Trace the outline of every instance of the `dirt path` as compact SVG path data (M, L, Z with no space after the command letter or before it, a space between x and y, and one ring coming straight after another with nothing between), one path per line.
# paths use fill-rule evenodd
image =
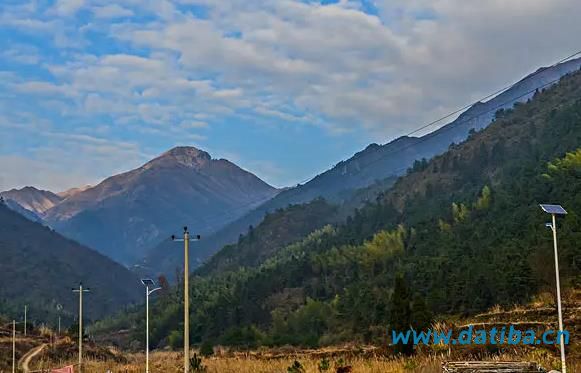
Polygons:
M32 359L41 352L46 347L46 343L36 347L30 350L24 355L21 358L18 363L18 367L25 373L29 373L30 371L29 365Z

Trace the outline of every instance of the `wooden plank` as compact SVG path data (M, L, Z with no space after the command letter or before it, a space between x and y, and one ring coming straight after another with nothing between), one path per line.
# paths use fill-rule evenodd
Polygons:
M546 371L533 362L505 361L459 361L455 362L444 362L441 370L446 373L535 373L546 372Z

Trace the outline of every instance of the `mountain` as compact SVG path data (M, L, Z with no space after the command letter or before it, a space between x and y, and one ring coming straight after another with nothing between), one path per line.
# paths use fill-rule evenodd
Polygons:
M63 199L65 199L79 193L84 191L92 187L91 185L87 185L80 187L76 187L68 189L68 190L57 193L57 195Z
M42 224L44 223L43 219L38 215L32 211L29 210L23 207L12 199L3 199L5 206L32 221L35 222Z
M258 227L251 227L245 235L241 235L236 244L226 246L201 267L199 274L204 275L229 271L235 271L242 267L254 267L275 254L278 249L298 240L324 225L337 222L339 207L330 204L319 198L305 204L289 206L285 209L279 209L267 215Z
M144 249L150 247L172 233L180 230L183 225L195 226L196 233L206 234L215 230L261 203L273 197L278 191L252 174L224 159L212 159L208 153L192 147L176 147L134 170L108 178L94 187L71 194L59 204L45 212L45 220L63 235L77 240L122 263L132 263L143 256Z
M29 304L30 319L47 319L46 315L55 315L57 303L63 305L63 315L70 321L77 312L78 298L70 290L81 282L92 289L85 299L86 318L97 318L117 311L127 304L142 301L142 286L129 270L98 253L60 235L49 228L29 220L0 203L0 313L7 314L19 312L24 304Z
M581 287L581 218L581 71L564 77L558 84L534 95L529 102L498 113L491 125L470 135L468 139L429 161L417 163L374 203L357 210L345 223L319 229L301 240L271 252L271 256L247 265L236 261L247 260L228 248L219 254L221 263L238 270L214 271L215 263L208 261L209 271L200 268L191 279L191 302L197 306L191 316L192 338L195 342L237 346L286 345L316 346L349 342L385 344L385 331L400 325L402 314L414 322L420 318L429 320L429 315L456 315L477 314L495 305L503 307L526 302L541 292L552 294L554 287L552 236L545 224L549 217L539 209L539 203L561 203L569 214L559 218L559 248L562 294ZM154 306L152 325L157 332L151 343L163 340L174 330L179 330L180 295L176 290ZM132 325L142 315L122 314L123 325ZM137 325L132 333L140 333L143 325ZM255 235L262 230L260 225L250 232ZM253 237L248 243L260 241L261 237Z
M472 131L479 130L490 124L497 111L509 109L516 103L525 102L531 98L537 89L544 89L556 83L561 76L580 69L581 58L548 67L542 68L520 80L509 89L485 102L479 102L468 109L455 120L433 132L421 137L404 136L383 145L373 144L306 183L283 191L270 200L197 243L194 258L197 263L201 263L224 246L235 242L240 234L246 232L249 226L257 226L268 212L293 204L308 202L319 196L331 201L342 202L349 199L351 194L357 189L366 187L379 180L401 175L417 161L431 158L446 151L452 143L459 143L465 140ZM154 268L162 272L172 271L180 260L179 253L171 253L172 259L165 259L162 266L152 264ZM155 247L144 260L149 263L162 263L158 259L159 252L167 252L163 242L159 247Z
M14 189L0 193L6 200L11 200L19 204L23 208L41 216L47 211L62 201L63 198L58 195L46 190L40 190L30 186L28 186L21 189Z

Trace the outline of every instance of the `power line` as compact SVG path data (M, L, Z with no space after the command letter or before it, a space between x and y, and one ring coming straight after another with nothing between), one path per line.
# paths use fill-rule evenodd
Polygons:
M538 90L558 82L562 77L558 78L534 88L516 97L501 103L488 110L479 113L473 116L465 118L458 122L449 124L440 128L440 132L432 132L421 137L415 142L399 148L387 152L383 154L376 159L357 169L352 175L361 173L365 169L389 156L429 140L439 135L443 132L462 124L494 111L494 112L509 104L517 101L521 98L533 93ZM518 81L504 87L454 111L435 120L422 125L415 129L399 137L410 137L414 134L421 131L470 108L479 102L485 101L490 98L494 97L512 88L517 84L526 79L530 79L548 69L556 66L581 54L581 50L559 60L546 68L537 70L526 77ZM261 198L228 210L230 212L244 209L253 205L259 207L265 202L269 201L272 198ZM208 217L195 219L195 222L204 222L207 224L232 214L221 212ZM318 174L297 183L301 186L313 180L323 174ZM399 172L407 170L410 167L406 166L393 171L393 175L397 175ZM296 187L291 191L294 192L286 197L289 198L299 193L300 189Z

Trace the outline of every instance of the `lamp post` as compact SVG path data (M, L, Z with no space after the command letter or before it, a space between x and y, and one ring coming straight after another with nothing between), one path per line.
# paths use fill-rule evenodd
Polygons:
M190 238L187 226L185 226L182 240L172 235L171 238L173 241L184 242L184 373L189 373L189 367L190 363L189 354L189 305L189 241L197 241L201 239L201 235L195 235L194 238Z
M16 372L16 368L15 349L15 340L16 328L16 324L15 320L13 320L12 325L12 373L14 373Z
M82 314L83 306L83 293L90 292L90 288L83 288L82 282L80 283L78 289L74 288L71 290L75 293L79 293L79 342L78 340L79 347L78 358L79 372L82 372L82 349L83 329L82 322L83 318Z
M24 308L24 336L28 335L27 334L27 317L28 305L25 305Z
M56 307L56 308L58 315L58 334L57 334L60 338L61 330L61 314L60 314L63 308L61 304L57 304Z
M562 206L554 204L541 204L540 206L542 210L552 216L552 222L546 224L546 226L552 230L554 247L555 269L556 281L557 299L559 328L561 363L561 369L562 373L566 373L565 347L564 342L562 309L560 287L559 263L558 258L557 233L556 219L556 215L567 215L566 211Z
M153 288L151 291L150 288L155 286L155 282L150 279L141 279L142 284L146 287L146 373L149 373L149 296L156 291L161 289L161 287Z

